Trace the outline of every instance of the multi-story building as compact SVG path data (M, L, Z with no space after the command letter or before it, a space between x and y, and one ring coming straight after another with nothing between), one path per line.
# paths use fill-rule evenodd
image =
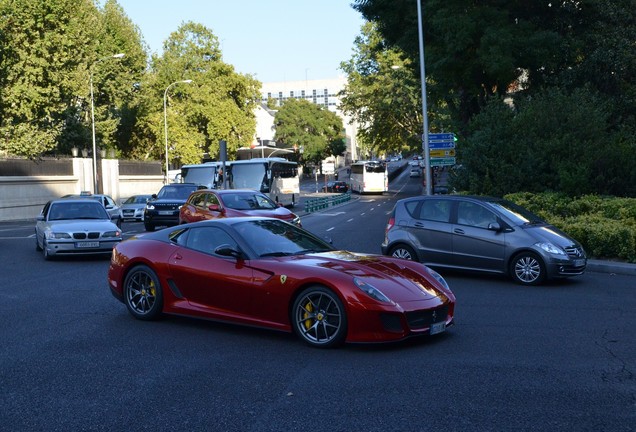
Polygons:
M339 109L340 101L338 94L347 85L344 76L336 79L291 81L262 83L261 104L256 113L257 123L257 130L254 144L259 146L272 140L275 134L274 119L275 112L267 109L267 104L270 99L275 100L278 107L288 99L292 98L305 100L325 107L342 118L346 137L346 152L343 160L337 161L346 164L358 159L358 152L356 140L357 124Z

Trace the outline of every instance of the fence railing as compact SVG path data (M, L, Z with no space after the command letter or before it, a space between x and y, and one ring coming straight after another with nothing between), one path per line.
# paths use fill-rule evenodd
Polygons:
M304 210L308 213L324 209L341 204L350 200L351 198L351 192L323 197L314 198L306 200L304 206Z

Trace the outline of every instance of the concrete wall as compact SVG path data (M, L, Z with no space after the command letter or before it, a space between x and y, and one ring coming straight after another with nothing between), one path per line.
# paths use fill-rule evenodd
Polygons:
M69 176L0 176L0 220L23 220L34 219L40 212L47 201L69 194L78 194L82 191L93 191L93 177L92 158L73 158L73 175ZM164 177L160 175L129 176L120 176L118 160L114 159L99 159L102 176L102 193L109 195L118 202L136 194L148 194L157 193L163 185Z

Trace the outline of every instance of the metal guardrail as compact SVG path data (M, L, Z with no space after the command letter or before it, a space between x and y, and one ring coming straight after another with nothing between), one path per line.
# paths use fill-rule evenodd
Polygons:
M351 199L351 192L323 197L309 199L305 201L304 206L304 211L307 213L313 212L329 208L330 207L338 205L348 201Z

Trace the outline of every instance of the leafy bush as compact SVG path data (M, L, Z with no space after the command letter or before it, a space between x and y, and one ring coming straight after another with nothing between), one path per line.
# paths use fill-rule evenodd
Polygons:
M636 198L625 198L603 197L596 195L587 195L577 198L568 197L564 194L552 193L537 194L522 192L523 193L507 194L505 198L528 209L569 234L581 243L589 256L595 258L618 259L636 263Z

